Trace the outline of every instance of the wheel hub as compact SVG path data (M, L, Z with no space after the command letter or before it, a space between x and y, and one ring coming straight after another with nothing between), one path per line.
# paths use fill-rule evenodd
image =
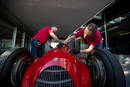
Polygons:
M97 87L101 87L105 85L106 79L106 72L105 67L102 61L100 61L102 60L98 58L100 57L92 56L88 59L87 63L88 61L87 65L88 63L88 68L89 68L92 80L92 83L94 87L96 86Z

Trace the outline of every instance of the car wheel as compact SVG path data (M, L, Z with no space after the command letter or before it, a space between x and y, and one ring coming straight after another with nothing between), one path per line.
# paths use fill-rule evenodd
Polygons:
M28 49L24 48L16 48L18 49L13 49L5 51L0 57L0 84L4 85L5 86L11 86L13 84L15 86L19 86L20 84L20 82L25 71L26 71L26 67L29 66L30 63L31 65L32 61L31 55Z
M87 65L89 69L92 81L92 83L93 87L126 87L125 76L123 72L123 70L119 62L115 56L110 52L104 49L94 49L90 54L87 59Z

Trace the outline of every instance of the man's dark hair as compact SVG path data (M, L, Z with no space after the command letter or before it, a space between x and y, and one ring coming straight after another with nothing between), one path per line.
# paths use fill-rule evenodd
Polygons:
M89 31L91 31L94 35L96 33L97 29L97 25L93 23L89 23L91 24L87 24L89 25L87 26Z

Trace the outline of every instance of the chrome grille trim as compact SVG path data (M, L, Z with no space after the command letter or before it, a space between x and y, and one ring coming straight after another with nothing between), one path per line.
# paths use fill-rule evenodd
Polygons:
M34 87L75 87L72 79L67 71L68 70L66 70L63 68L59 66L53 66L49 67L41 72L34 85Z
M36 80L41 83L50 84L60 84L72 81L72 79L65 80L59 81L53 82L55 81L47 81L39 80L40 79Z
M44 72L55 72L56 73L61 72L65 72L65 70L47 70Z

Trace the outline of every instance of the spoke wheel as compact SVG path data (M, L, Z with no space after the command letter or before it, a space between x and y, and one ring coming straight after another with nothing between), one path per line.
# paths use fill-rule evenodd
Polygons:
M90 73L92 78L92 82L93 86L99 87L103 87L105 85L106 81L106 73L105 68L103 63L98 57L94 56L92 56L88 61L88 65Z
M22 78L25 72L29 66L32 62L30 58L27 57L29 56L24 55L26 56L22 56L17 59L13 64L12 68L11 69L11 73L10 78L11 76L10 80L11 78L11 83L15 86L20 86L20 84L22 80Z

